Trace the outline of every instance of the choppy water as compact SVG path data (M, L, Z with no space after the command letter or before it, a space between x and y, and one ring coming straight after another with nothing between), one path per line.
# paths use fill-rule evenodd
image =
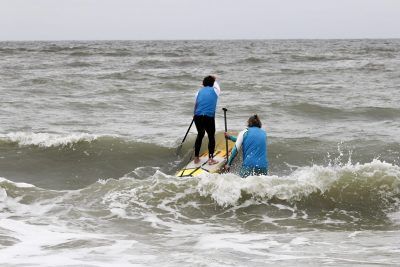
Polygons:
M400 235L400 40L288 40L284 41L42 42L0 42L0 169L0 182L0 265L5 266L274 266L400 265ZM269 158L271 169L269 176L243 179L234 174L206 175L196 178L178 178L173 175L190 157L195 135L194 128L179 156L175 152L191 120L194 97L203 77L210 73L219 76L222 92L218 108L228 107L228 127L235 132L242 129L248 116L258 112L269 135ZM221 111L217 115L217 131L223 131L223 117Z

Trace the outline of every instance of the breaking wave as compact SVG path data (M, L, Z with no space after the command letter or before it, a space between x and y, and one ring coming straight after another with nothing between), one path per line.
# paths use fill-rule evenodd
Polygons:
M30 145L41 147L47 147L66 146L71 145L75 143L86 141L86 142L90 142L97 139L100 136L83 133L62 135L62 134L41 133L23 132L14 132L6 134L0 135L0 140L16 143L21 146L32 146Z
M65 198L62 203L75 202L78 207L83 206L92 210L101 210L104 216L115 216L128 219L157 217L156 224L165 225L171 219L195 221L205 219L217 220L229 218L236 220L245 220L247 214L251 214L254 219L261 219L257 216L268 216L277 219L275 223L281 226L279 222L282 218L293 220L304 220L307 224L326 223L327 218L336 220L331 225L346 223L358 226L368 224L371 220L387 222L390 213L398 210L400 202L400 166L375 160L365 164L348 164L344 166L312 166L300 168L287 176L256 176L243 179L233 174L209 174L194 178L180 178L164 174L157 168L138 168L119 179L100 180L81 190L65 192L44 190L25 183L15 183L3 178L0 182L0 201L2 205L2 211L12 209L7 203L31 203L44 199ZM46 212L58 209L52 205Z
M82 133L65 135L61 134L16 132L7 134L0 137L0 148L3 152L0 164L1 175L9 178L14 181L26 182L49 189L77 189L85 187L100 179L117 178L132 171L137 167L150 166L155 166L170 174L175 165L176 156L172 148L144 142L125 139L121 137L109 135L93 135Z

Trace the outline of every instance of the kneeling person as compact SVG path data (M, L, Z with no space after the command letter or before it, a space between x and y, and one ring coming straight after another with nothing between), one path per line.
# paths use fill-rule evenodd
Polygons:
M239 150L243 147L243 163L240 172L240 176L244 178L250 175L268 175L267 144L267 135L265 130L261 129L261 122L257 115L253 115L248 120L248 126L245 130L241 131L237 137L225 133L225 137L231 141L235 142L235 145L230 156L225 169L229 170L230 167Z

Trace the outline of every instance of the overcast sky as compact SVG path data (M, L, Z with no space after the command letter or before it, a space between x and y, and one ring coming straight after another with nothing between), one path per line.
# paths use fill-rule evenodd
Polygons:
M400 0L0 0L0 40L101 40L116 39L120 40L189 39L259 39L304 38L400 38Z

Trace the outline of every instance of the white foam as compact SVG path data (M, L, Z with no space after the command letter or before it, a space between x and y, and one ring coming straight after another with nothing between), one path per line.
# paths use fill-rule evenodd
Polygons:
M308 238L302 237L297 237L293 239L290 242L291 245L310 245L309 240Z
M53 266L64 266L71 265L78 266L89 265L106 267L111 266L145 266L146 262L155 260L155 256L146 254L138 248L145 247L145 245L131 239L127 240L118 240L116 235L109 236L102 234L84 232L54 225L33 225L20 221L6 219L0 220L0 227L13 234L13 238L19 240L14 245L0 249L0 263L2 264ZM91 241L93 245L87 245L75 247L67 244L80 241ZM61 247L65 245L69 246L66 249Z
M361 233L363 232L361 231L355 231L351 233L347 236L350 238L356 237Z
M26 183L19 183L13 182L7 179L0 177L0 183L3 182L11 183L12 184L16 187L21 188L30 188L35 187L34 185Z
M251 176L244 179L234 174L206 174L199 176L198 189L199 193L203 196L210 196L221 206L235 205L241 197L243 192L265 199L270 199L274 197L282 200L297 201L313 193L323 193L329 189L335 182L349 174L356 179L364 179L377 177L382 178L389 177L400 182L400 167L395 165L380 161L375 159L371 163L359 164L348 164L344 166L320 166L316 165L308 167L301 167L289 175L280 177L275 175L267 176ZM394 187L389 190L400 191L400 189L393 184Z
M220 206L234 205L240 199L242 191L257 197L270 199L274 197L285 200L294 200L301 199L303 195L308 195L319 190L324 191L331 183L335 181L336 175L333 171L323 171L327 177L321 180L319 167L315 167L311 170L300 170L287 177L269 176L252 176L244 179L233 174L227 174L221 175L213 174L200 176L200 180L198 185L198 189L201 195L205 196L210 195Z
M0 189L0 201L3 202L5 201L7 197L7 193L5 189L1 188Z
M77 223L73 211L69 217L68 207L70 203L67 198L86 194L89 190L58 192L55 197L30 204L25 204L7 195L7 191L0 187L0 212L2 205L7 207L6 211L0 213L0 226L15 243L0 249L0 264L18 265L63 266L69 265L78 266L92 265L99 266L159 266L161 258L166 266L175 266L183 262L189 266L200 260L195 256L202 255L205 259L207 266L217 266L207 259L231 260L232 265L243 265L245 261L252 265L264 263L266 259L290 265L298 261L306 263L319 257L319 264L333 255L324 252L338 240L347 239L346 249L363 246L353 243L360 239L361 235L349 233L332 233L333 237L324 246L321 242L328 234L317 230L309 232L298 231L268 232L250 231L239 222L234 224L229 220L224 220L218 211L217 219L203 217L196 221L189 216L181 220L185 215L180 213L182 208L203 204L189 196L197 196L198 191L206 197L211 196L218 205L233 205L227 210L231 211L256 204L267 198L278 197L291 200L319 190L328 190L332 184L350 171L369 177L390 175L399 178L399 167L377 161L366 164L324 167L320 166L304 167L285 177L271 176L256 176L243 179L233 174L213 175L206 175L196 178L179 178L166 175L158 171L149 179L141 180L126 178L117 180L111 179L94 184L97 193L101 193L102 199L95 198L111 215L98 218L88 218L90 224L86 225L86 218L79 218ZM152 241L141 243L134 239L136 233L127 233L125 229L116 227L113 220L115 216L129 220L137 220L155 231L142 233ZM243 192L255 196L236 205ZM280 204L272 204L276 209L296 211L293 208ZM261 219L266 223L272 223L279 218L269 218L266 213ZM76 247L70 246L75 242L88 241L81 246ZM103 222L109 234L101 231ZM77 206L78 210L87 208L84 203L83 207ZM48 209L58 210L56 213ZM338 253L344 250L339 248Z
M280 243L265 236L261 234L253 234L249 233L245 234L239 233L224 233L222 234L205 234L200 237L195 247L198 249L206 250L215 249L222 249L231 250L248 254L252 255L264 256L268 255L268 248L280 246Z
M200 176L200 180L198 186L199 191L201 195L205 196L209 195L219 204L223 206L233 204L240 198L243 185L246 181L235 175L231 174L225 174L221 175L215 174L206 174Z
M126 213L125 209L121 208L113 208L109 210L111 211L110 212L115 215L117 215L117 216L122 218L126 217Z
M395 211L397 212L393 212L389 214L388 215L388 219L389 217L392 221L393 222L397 224L400 224L400 211Z
M100 136L85 133L65 134L38 133L28 132L14 132L3 135L0 135L0 138L8 140L12 142L16 142L21 146L25 146L34 145L42 147L67 146L76 143L80 141L92 141L98 138Z

